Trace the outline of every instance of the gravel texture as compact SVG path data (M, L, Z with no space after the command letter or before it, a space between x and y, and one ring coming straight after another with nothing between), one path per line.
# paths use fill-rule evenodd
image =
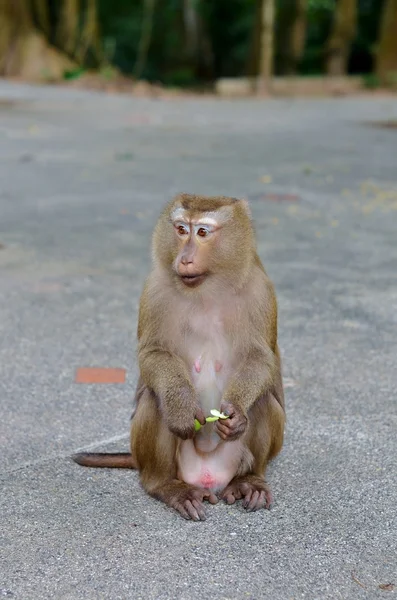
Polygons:
M1 553L0 562L0 597L22 599L192 599L347 600L394 597L397 590L397 129L376 127L378 121L397 120L396 98L374 97L293 100L141 99L62 89L0 83L0 344ZM209 506L206 523L188 523L141 491L136 472L84 469L71 462L70 455L78 449L127 450L131 400L136 379L135 333L139 296L150 262L150 233L164 202L179 191L240 196L250 199L258 237L259 254L276 286L279 305L279 338L283 356L288 420L284 449L268 470L276 501L273 510L249 515L239 506ZM89 366L126 368L127 382L121 385L81 385L74 383L75 368Z

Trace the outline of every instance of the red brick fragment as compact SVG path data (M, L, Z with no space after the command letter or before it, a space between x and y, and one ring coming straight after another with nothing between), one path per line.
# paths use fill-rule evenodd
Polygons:
M76 383L91 384L114 384L125 383L126 377L126 373L125 369L119 368L108 368L86 367L76 369L75 381Z

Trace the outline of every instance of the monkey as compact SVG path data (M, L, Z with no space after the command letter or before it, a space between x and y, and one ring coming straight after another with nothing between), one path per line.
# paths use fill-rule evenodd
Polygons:
M257 253L255 233L250 208L246 200L221 196L205 196L183 193L177 195L166 205L157 222L152 237L152 268L145 282L140 300L137 331L139 376L134 400L130 434L130 453L111 454L81 453L72 457L78 464L93 467L114 467L138 469L142 487L150 495L176 510L183 518L198 521L206 520L205 500L215 505L220 499L231 505L240 500L248 512L271 507L273 500L271 489L265 478L267 465L282 449L285 423L285 409L281 360L277 337L277 304L274 286L267 274ZM207 423L206 418L212 409L219 409L227 418ZM195 419L203 426L196 432Z

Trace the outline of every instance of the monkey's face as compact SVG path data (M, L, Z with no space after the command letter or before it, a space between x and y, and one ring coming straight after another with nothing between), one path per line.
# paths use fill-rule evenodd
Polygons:
M214 291L219 289L218 283L222 286L240 286L244 280L248 265L252 259L253 241L253 233L247 208L244 202L222 197L201 197L185 194L177 197L166 209L157 225L154 237L154 256L167 270L171 269L172 274L183 288L196 288L205 284L206 290L211 280Z
M173 263L174 270L185 286L192 288L199 286L204 282L211 272L211 257L214 253L214 248L219 236L219 228L215 220L205 219L204 217L185 219L178 218L173 221L174 234L176 242L177 255Z

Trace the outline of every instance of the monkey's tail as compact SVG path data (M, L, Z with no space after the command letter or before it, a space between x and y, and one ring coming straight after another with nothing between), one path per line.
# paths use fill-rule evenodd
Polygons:
M71 457L76 463L83 466L101 468L125 468L136 469L137 467L130 453L78 453Z

